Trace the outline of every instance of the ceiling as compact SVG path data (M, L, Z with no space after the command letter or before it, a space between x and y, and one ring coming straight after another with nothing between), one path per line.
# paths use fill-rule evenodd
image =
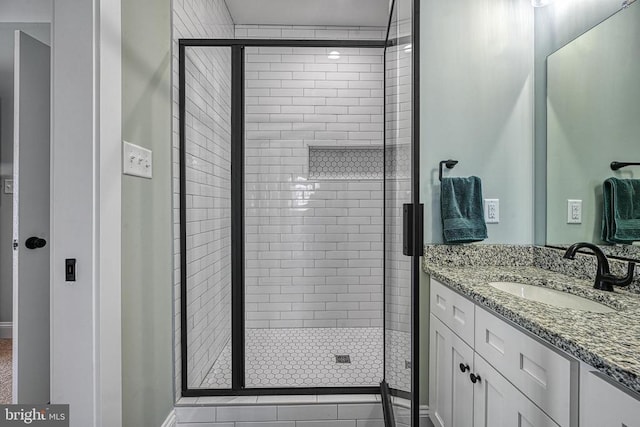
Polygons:
M389 0L226 0L227 5L235 24L289 25L320 25L343 26L374 26L387 27Z

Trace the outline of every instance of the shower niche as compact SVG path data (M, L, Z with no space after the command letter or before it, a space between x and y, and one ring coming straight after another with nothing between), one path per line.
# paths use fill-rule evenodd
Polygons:
M344 146L345 147L309 147L309 172L308 176L310 180L382 180L384 168L384 153L382 145L378 147Z

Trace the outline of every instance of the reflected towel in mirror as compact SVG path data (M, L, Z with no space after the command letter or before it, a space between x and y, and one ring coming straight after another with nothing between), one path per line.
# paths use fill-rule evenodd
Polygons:
M640 241L640 179L626 179L610 178L604 181L603 188L603 209L602 232L602 240L609 243L624 243L629 244L635 241Z

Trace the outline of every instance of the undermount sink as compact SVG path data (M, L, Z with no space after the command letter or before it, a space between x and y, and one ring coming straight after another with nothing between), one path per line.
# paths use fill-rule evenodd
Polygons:
M510 282L491 282L488 284L494 288L525 299L550 305L557 307L599 313L611 313L616 311L616 310L600 303L579 296L564 292L539 286Z

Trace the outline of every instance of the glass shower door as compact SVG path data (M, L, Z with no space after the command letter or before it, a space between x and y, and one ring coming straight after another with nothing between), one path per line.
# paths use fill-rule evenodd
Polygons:
M416 284L418 279L420 249L422 239L417 237L422 233L418 200L417 165L413 163L416 155L417 134L414 137L413 31L412 26L413 0L395 0L392 9L385 53L385 171L384 210L385 320L385 378L393 398L393 411L396 426L418 425L418 416L416 371L417 325L416 301L418 297Z

